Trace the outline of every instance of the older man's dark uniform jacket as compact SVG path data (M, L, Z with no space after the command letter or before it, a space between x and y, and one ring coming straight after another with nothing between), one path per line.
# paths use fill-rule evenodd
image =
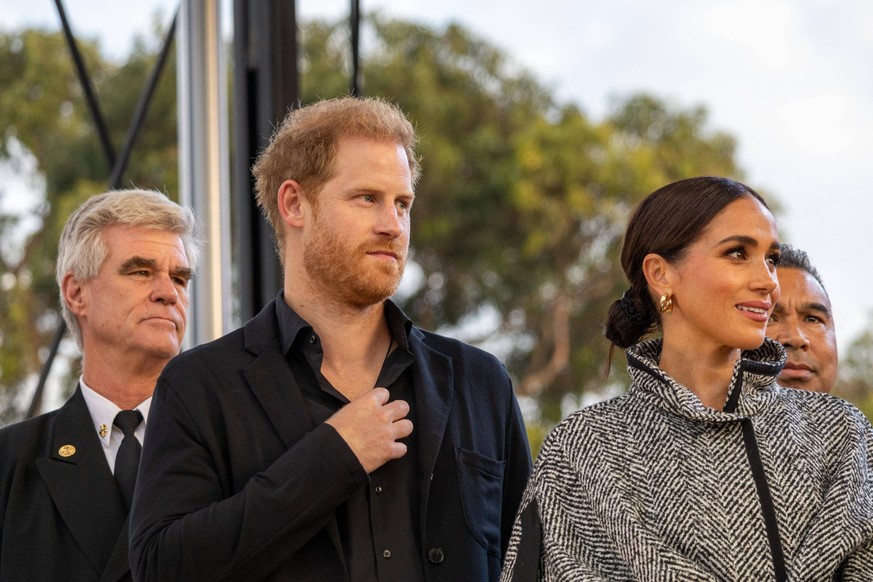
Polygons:
M72 582L129 580L127 512L101 446L81 390L77 388L76 392L63 407L55 411L0 429L0 582L57 581Z
M313 423L308 417L301 392L280 347L275 306L273 302L243 328L209 344L187 351L171 361L159 379L150 413L140 475L131 515L131 561L138 580L283 580L328 582L349 580L335 510L369 479L347 445L330 425ZM523 424L507 373L496 357L460 342L412 328L408 346L415 359L411 369L417 410L417 447L422 559L426 582L497 581L515 513L530 470L530 453Z

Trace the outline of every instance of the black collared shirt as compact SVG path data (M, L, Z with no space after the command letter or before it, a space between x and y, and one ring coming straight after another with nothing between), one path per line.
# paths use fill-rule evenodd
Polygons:
M336 514L346 563L352 582L384 582L424 579L420 538L416 429L410 436L402 440L408 447L407 453L401 458L389 462L370 474L369 483L356 491L346 503L338 507ZM323 354L321 343L313 328L285 303L281 292L276 303L280 336L283 352L302 392L307 411L314 424L320 424L349 402L321 373ZM386 320L395 343L399 346L385 360L376 384L389 390L391 400L405 400L410 406L408 417L416 427L416 408L410 368L415 359L409 349L411 322L393 302L385 301Z

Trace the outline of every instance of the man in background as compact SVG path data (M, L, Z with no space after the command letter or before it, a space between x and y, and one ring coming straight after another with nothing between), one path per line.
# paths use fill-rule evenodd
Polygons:
M783 244L778 273L781 295L771 315L767 328L767 335L782 344L786 351L787 361L778 379L778 383L783 386L830 393L836 380L838 357L833 314L829 298L819 274L810 261L806 253L787 244Z
M57 275L63 317L82 354L82 373L76 390L61 409L0 429L0 581L114 581L131 579L128 555L128 512L153 389L163 366L179 352L187 323L188 287L198 255L194 215L157 191L119 190L97 195L84 202L69 218L59 240Z

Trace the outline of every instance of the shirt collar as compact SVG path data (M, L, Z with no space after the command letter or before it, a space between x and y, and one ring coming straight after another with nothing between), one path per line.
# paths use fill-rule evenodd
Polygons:
M113 424L115 417L122 409L114 403L89 387L84 381L84 377L80 377L79 384L98 436L104 445L108 445L113 430L119 430ZM143 416L142 426L146 426L152 398L150 397L135 407Z
M276 299L276 310L280 341L283 355L287 353L300 335L304 333L308 333L315 337L312 327L284 301L284 291L280 291ZM412 322L398 306L391 299L386 299L384 303L386 320L393 337L403 349L409 351L409 338L412 328Z

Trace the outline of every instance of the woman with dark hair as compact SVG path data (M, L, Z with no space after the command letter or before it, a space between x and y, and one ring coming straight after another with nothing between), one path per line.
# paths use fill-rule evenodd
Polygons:
M848 403L825 394L782 388L774 382L786 358L780 344L765 338L766 323L779 295L777 272L780 251L775 221L763 199L749 187L725 178L699 177L668 184L643 200L630 217L620 259L630 287L610 308L603 333L615 346L626 348L631 387L625 395L576 411L551 432L540 452L514 526L501 580L563 581L624 580L666 581L873 580L873 429L865 417ZM657 330L661 337L642 341Z

